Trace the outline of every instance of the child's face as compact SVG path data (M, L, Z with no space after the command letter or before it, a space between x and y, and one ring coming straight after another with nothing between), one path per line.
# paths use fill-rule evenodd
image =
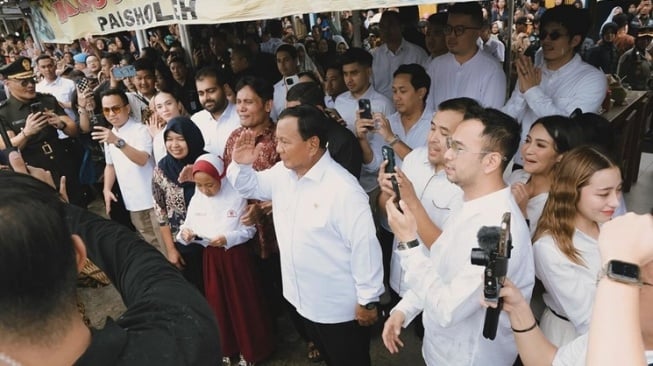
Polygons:
M196 183L196 189L205 195L209 197L215 196L220 190L221 186L221 181L217 180L208 174L203 172L196 172L194 175L195 185Z

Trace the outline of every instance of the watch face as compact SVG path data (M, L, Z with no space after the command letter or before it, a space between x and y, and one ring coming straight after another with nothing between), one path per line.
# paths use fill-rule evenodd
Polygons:
M615 260L611 260L608 265L608 273L612 278L619 279L629 282L639 282L640 274L640 270L639 266L634 264Z

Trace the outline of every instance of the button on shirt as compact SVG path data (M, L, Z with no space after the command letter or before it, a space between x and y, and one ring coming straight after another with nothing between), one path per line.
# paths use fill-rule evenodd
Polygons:
M498 60L484 51L478 50L474 56L462 65L456 60L453 54L448 53L435 58L426 70L431 77L431 85L428 99L432 108L436 109L441 102L452 98L465 97L473 98L485 107L499 108L505 103L506 80L505 75Z
M462 206L462 190L447 179L444 169L437 172L428 159L428 147L424 146L415 149L406 156L401 169L411 182L416 194L432 222L439 228L443 228L451 214ZM390 268L390 285L401 297L407 291L404 281L404 273L400 263L400 258L395 251L399 241L395 238L393 244L393 250ZM420 239L420 246L428 256L429 251Z
M493 342L482 336L485 312L479 301L482 293L482 282L484 267L472 265L470 261L470 249L478 247L476 234L482 226L499 226L504 212L511 212L511 231L513 248L509 262L508 276L521 291L526 300L530 299L534 281L534 268L530 236L524 219L508 187L498 191L464 203L461 208L448 219L440 236L431 247L430 257L426 257L419 247L397 252L401 256L402 266L406 272L406 279L409 289L395 309L406 314L405 327L422 309L425 332L423 347L423 355L428 365L511 365L518 354L507 314L501 314L496 338Z
M607 84L605 75L598 69L582 61L580 55L576 55L566 64L554 72L542 65L542 76L540 84L529 89L524 93L520 93L518 82L511 97L501 110L515 118L522 124L521 139L524 141L534 121L544 116L555 115L569 116L576 108L580 108L583 112L597 113L606 94ZM517 164L523 165L523 160L519 150L514 158Z
M373 68L374 89L391 100L392 98L392 88L393 74L401 64L410 64L414 63L422 65L426 62L428 56L424 49L402 38L399 48L394 52L388 49L387 44L383 44L372 51L373 61L372 70Z
M218 120L214 119L210 112L206 110L199 111L190 118L198 127L202 134L205 144L204 150L208 152L219 156L224 157L224 151L227 140L232 132L240 126L240 119L237 113L236 105L229 103Z
M355 134L355 129L356 113L359 109L358 102L359 99L370 99L372 113L379 112L387 116L392 115L395 111L391 101L376 91L370 86L366 92L358 99L354 98L351 93L348 91L338 96L336 100L336 109L346 123L348 128ZM378 185L377 179L378 171L381 161L381 148L385 143L381 135L371 130L367 135L367 137L373 152L373 159L369 164L364 164L361 171L360 182L366 192L374 190Z
M326 152L320 159L301 179L281 162L268 170L256 172L248 165L242 165L232 162L227 169L227 177L234 187L245 197L273 201L274 224L279 244L284 297L306 318L317 323L338 323L354 320L356 306L378 300L384 289L382 282L383 273L380 247L377 239L367 196L353 176L333 160Z
M152 139L145 125L137 122L130 118L119 130L114 127L111 131L119 138L125 140L126 143L137 150L146 152L151 157L144 166L140 166L132 161L119 149L113 144L109 144L105 143L105 156L106 164L113 165L120 188L127 210L135 212L153 208L154 204L152 186L152 181L154 166L152 156Z
M546 291L543 296L545 304L557 314L564 316L569 319L575 327L578 334L586 333L589 329L592 306L596 289L597 277L601 270L602 264L597 241L576 229L573 236L573 243L584 261L584 266L572 262L562 253L551 236L547 235L540 238L533 245L536 275L542 282Z

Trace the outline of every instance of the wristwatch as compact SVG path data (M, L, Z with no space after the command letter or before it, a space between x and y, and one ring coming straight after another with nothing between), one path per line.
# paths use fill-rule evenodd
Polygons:
M379 303L378 301L374 302L371 302L365 305L359 305L362 307L366 309L367 310L372 310L377 308Z
M397 249L401 251L414 248L418 246L419 246L419 241L416 239L406 242L403 242L399 241L398 244Z
M118 149L122 149L126 144L125 140L121 139L118 139L114 144Z
M615 260L610 260L602 270L599 275L599 280L605 277L618 282L626 284L641 286L642 282L640 278L640 267L636 264Z

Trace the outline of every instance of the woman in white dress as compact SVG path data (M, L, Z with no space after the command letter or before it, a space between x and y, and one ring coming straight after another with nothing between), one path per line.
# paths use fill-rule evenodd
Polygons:
M548 116L537 120L532 126L520 150L524 162L523 169L514 170L507 179L507 183L511 185L513 195L529 225L531 235L533 234L548 196L553 179L555 168L562 158L564 153L581 144L581 129L575 121L563 116Z
M597 278L601 268L601 260L597 241L601 224L611 219L620 202L622 181L619 167L609 156L595 147L583 146L567 152L561 160L555 174L549 195L533 238L536 277L543 283L545 290L543 297L546 307L540 323L543 332L552 343L559 347L588 331Z

